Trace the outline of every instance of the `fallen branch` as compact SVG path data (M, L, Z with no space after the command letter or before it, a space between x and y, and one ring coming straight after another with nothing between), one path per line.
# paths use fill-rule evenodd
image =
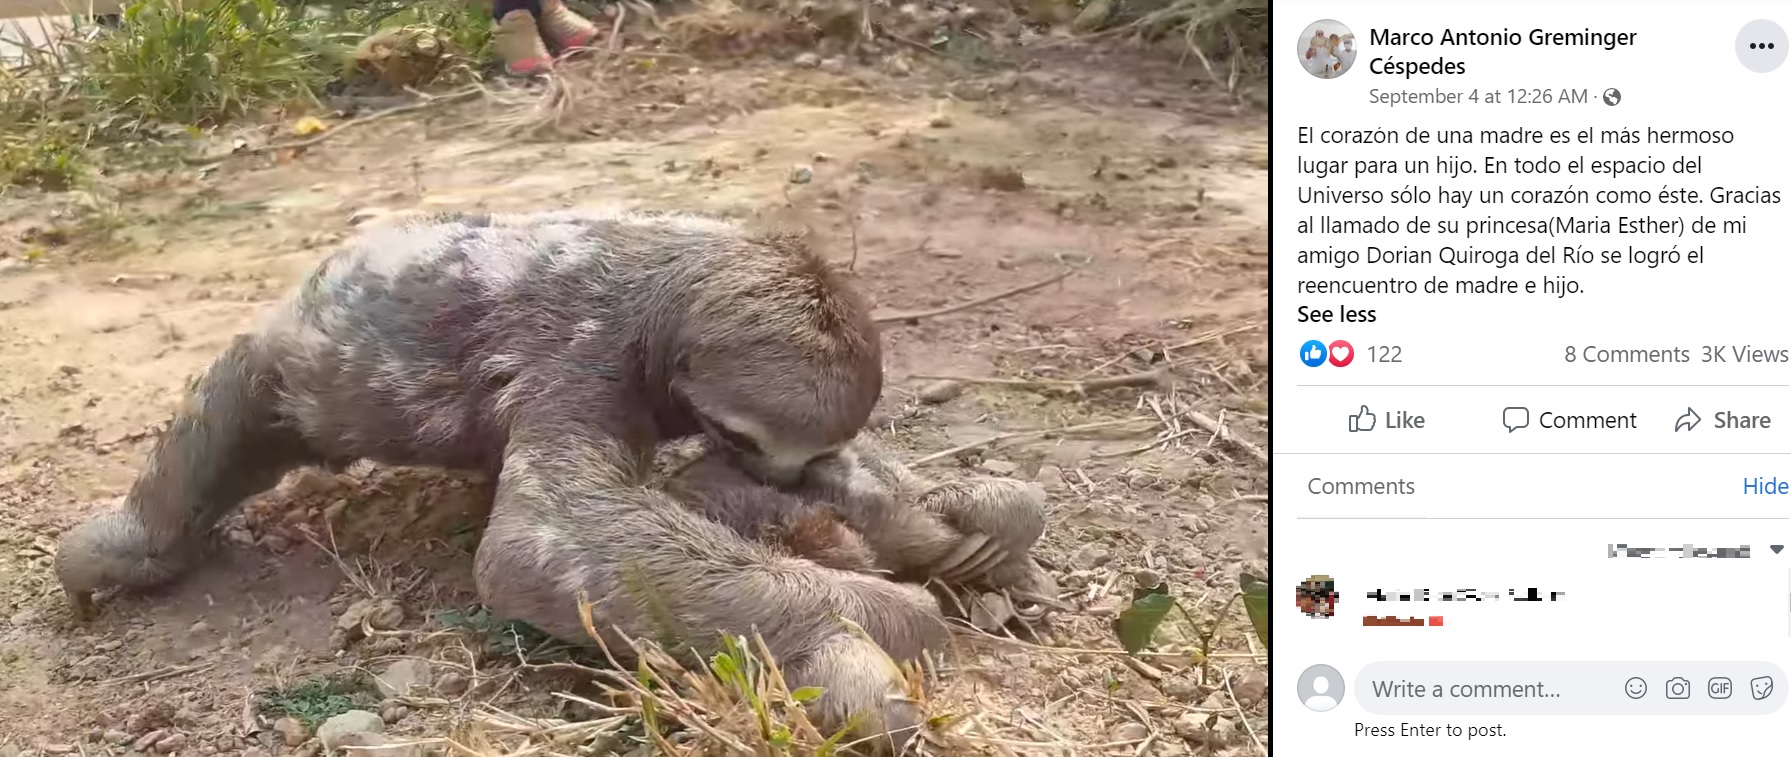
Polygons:
M994 385L1025 389L1049 391L1060 391L1081 396L1092 392L1121 387L1153 387L1161 384L1165 375L1162 370L1127 375L1084 380L1026 379L991 377L977 377L950 375L919 375L911 377L918 379L949 381L971 384Z
M1144 422L1156 422L1155 418L1129 418L1089 423L1048 429L1000 433L985 439L961 445L924 456L914 461L911 465L921 465L1001 442L1025 438L1039 438Z
M873 321L878 324L901 322L909 322L954 313L979 307L1004 299L1040 289L1063 280L1075 273L1075 269L1069 269L1047 278L974 300L931 310L922 311L873 314Z
M213 663L208 662L182 666L170 666L147 672L119 678L109 679L99 682L99 685L109 685L150 682L202 671L213 667Z

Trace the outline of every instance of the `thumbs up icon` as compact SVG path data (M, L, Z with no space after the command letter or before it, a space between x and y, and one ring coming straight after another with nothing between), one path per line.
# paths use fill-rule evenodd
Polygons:
M1324 364L1328 355L1324 344L1316 340L1309 340L1303 344L1300 350L1300 361L1308 367L1317 367Z
M1360 407L1359 413L1349 416L1348 421L1349 431L1353 433L1358 431L1367 432L1374 430L1376 422L1375 416L1366 405Z

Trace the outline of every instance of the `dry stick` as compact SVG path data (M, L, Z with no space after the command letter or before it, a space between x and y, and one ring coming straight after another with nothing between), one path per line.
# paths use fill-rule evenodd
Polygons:
M1156 386L1162 382L1165 374L1161 371L1151 371L1122 376L1083 380L1023 379L992 377L978 377L954 375L915 375L910 378L929 380L940 380L974 384L995 385L1034 389L1056 389L1081 394L1113 388L1147 386Z
M149 682L205 670L213 667L214 663L207 662L183 666L172 666L134 675L100 681L98 685L110 685Z
M881 315L873 314L873 321L878 324L918 320L949 314L982 306L1010 297L1033 291L1061 281L1075 273L1075 269L1067 269L1051 277L1017 287L975 300L926 311L887 313Z
M1147 444L1124 450L1109 452L1093 453L1091 457L1101 459L1127 456L1144 452L1176 440L1206 430L1199 428L1191 428L1165 436Z
M1258 737L1241 707L1241 703L1237 700L1228 676L1225 676L1224 681L1226 690L1239 717L1251 739L1259 751L1265 756L1270 754Z
M1215 434L1222 440L1238 449L1242 450L1254 457L1260 462L1267 463L1269 459L1267 453L1259 447L1247 441L1232 437L1226 428L1211 418L1199 412L1190 410L1186 413L1195 423L1204 429Z
M1149 418L1128 418L1047 429L1000 433L986 439L961 445L922 457L911 464L920 465L1000 442L1023 438L1045 437L1056 434L1064 434L1156 420Z

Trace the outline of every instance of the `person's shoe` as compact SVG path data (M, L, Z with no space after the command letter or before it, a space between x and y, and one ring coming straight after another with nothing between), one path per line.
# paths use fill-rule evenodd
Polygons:
M573 49L587 47L594 41L600 32L598 27L592 22L566 6L562 0L541 0L541 24L544 35L548 41L558 49L561 54Z
M493 36L493 45L503 62L506 73L512 76L523 77L544 73L552 67L553 60L545 46L535 19L528 11L519 9L507 13L498 21Z

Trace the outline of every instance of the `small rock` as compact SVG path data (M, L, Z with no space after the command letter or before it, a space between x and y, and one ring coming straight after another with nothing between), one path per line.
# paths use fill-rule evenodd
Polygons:
M960 382L941 380L928 385L919 392L919 398L922 402L930 404L941 404L949 401L961 395L965 387Z
M410 714L409 708L395 701L386 701L381 704L379 712L382 719L389 724L394 724L402 720Z
M844 71L847 62L842 58L837 56L824 59L820 62L819 69L833 73L838 73Z
M1184 676L1171 676L1160 683L1159 687L1164 694L1178 701L1192 701L1200 696L1200 687L1192 678Z
M799 164L793 167L789 175L789 182L795 184L807 184L813 179L813 168L807 165Z
M1258 673L1248 673L1233 685L1232 690L1240 705L1245 708L1249 708L1263 700L1266 695L1268 683L1266 677Z
M201 620L196 622L188 628L188 633L193 635L210 633L212 629L205 621Z
M1205 725L1206 717L1199 713L1189 712L1183 714L1174 721L1173 727L1177 735L1185 739L1198 741L1204 739L1207 731Z
M132 737L126 732L116 729L109 729L104 732L101 737L104 742L115 745L120 746L128 744L132 741Z
M465 692L468 686L468 681L463 675L453 672L447 672L442 675L436 685L436 690L445 695L457 695Z
M393 663L376 676L375 684L381 694L387 697L401 696L409 693L412 686L427 687L432 683L433 677L431 668L427 661L415 659L404 659Z
M991 633L1001 630L1014 615L1011 605L1003 595L989 592L978 597L971 608L970 622L976 627Z
M816 163L822 163L831 161L834 157L830 154L825 152L817 152L812 155L812 161Z
M943 114L936 114L929 121L929 126L933 128L949 128L954 124L949 115Z
M1149 737L1150 729L1141 723L1128 723L1119 725L1111 731L1111 737L1113 741L1137 742Z
M1103 544L1097 543L1090 543L1077 550L1071 558L1078 569L1092 569L1104 565L1110 561L1112 557L1111 550Z
M1006 476L1011 475L1017 471L1019 466L1011 461L993 460L984 460L980 466L987 471L999 475Z
M793 64L801 68L817 68L821 63L821 59L819 55L813 52L805 52L796 56L793 60Z
M368 732L358 732L344 735L335 742L334 747L367 747L345 752L359 757L364 756L377 757L416 757L421 754L419 747L407 745L388 746L392 740L382 733Z
M131 748L140 752L149 752L155 744L168 735L168 731L161 729L156 729L145 734L132 743Z
M175 752L183 748L187 745L188 739L185 734L177 733L165 737L156 743L154 748L157 753L168 754Z
M326 751L334 749L341 744L341 740L353 734L371 733L378 734L383 732L385 723L376 713L360 710L351 710L327 719L317 730L317 738Z
M1026 186L1025 178L1019 169L1009 166L986 167L980 172L978 182L981 188L1006 192L1016 192L1024 190Z
M392 215L393 211L389 209L376 207L356 209L350 216L347 224L352 227L361 225Z
M1142 568L1134 571L1134 585L1141 589L1151 589L1163 585L1163 577L1155 571L1147 568Z
M309 736L307 727L300 721L292 717L282 717L273 724L273 730L280 735L283 742L290 747L296 747L302 745Z
M1049 490L1064 487L1066 482L1063 471L1059 466L1047 464L1040 466L1034 478L1036 482L1044 486Z

